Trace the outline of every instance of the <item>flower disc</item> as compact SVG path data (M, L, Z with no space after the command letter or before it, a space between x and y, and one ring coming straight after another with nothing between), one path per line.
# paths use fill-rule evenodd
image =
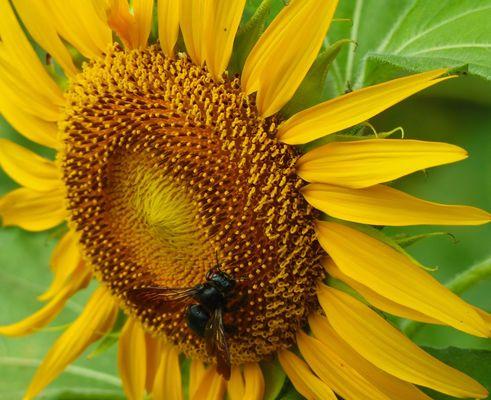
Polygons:
M242 281L233 297L246 299L237 310L225 313L227 337L233 364L259 360L294 343L295 333L317 306L315 290L318 281L324 274L318 260L322 254L313 229L314 211L298 193L303 181L295 173L295 163L298 157L294 149L277 141L275 119L260 119L253 98L241 92L238 78L216 83L207 71L184 58L173 60L165 57L158 47L123 52L117 45L101 60L92 62L72 82L67 94L69 103L62 126L65 146L62 160L71 224L80 234L85 256L100 278L123 303L130 314L141 319L148 330L168 339L189 355L210 361L202 339L187 327L185 305L172 312L162 313L157 305L137 304L128 301L128 290L145 286L192 287L205 281L205 274L218 260L223 270Z

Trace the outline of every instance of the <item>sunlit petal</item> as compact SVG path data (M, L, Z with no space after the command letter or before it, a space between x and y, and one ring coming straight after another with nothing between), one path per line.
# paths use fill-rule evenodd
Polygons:
M124 390L126 395L129 400L140 400L144 398L146 379L146 349L145 334L139 322L130 318L126 323L119 338L118 362L120 375L122 380Z
M28 82L30 88L46 98L49 103L55 105L63 105L64 101L61 90L50 76L43 66L25 35L8 1L0 1L0 36L1 38L0 57L9 61L16 69L18 75L18 79Z
M308 364L319 377L321 379L338 394L345 398L352 400L366 400L368 392L371 400L392 400L381 392L373 383L361 376L352 366L347 365L335 348L327 346L318 340L300 331L297 335L297 342L300 352Z
M412 263L407 257L390 246L352 228L333 222L325 222L317 221L316 226L317 236L322 247L327 251L341 271L355 281L359 282L392 301L424 314L463 331L479 336L487 337L490 333L485 323L472 307L446 288L420 267Z
M18 226L29 231L40 231L52 228L63 222L67 214L64 202L64 193L60 189L49 192L40 192L25 188L21 188L12 191L0 198L0 214L4 226Z
M216 371L215 366L210 366L205 372L194 394L190 399L193 400L222 400L224 395L226 391L226 382Z
M158 0L158 16L159 38L160 44L167 57L174 57L174 49L179 33L179 20L180 0Z
M340 142L333 142L316 148L303 155L297 162L297 173L306 181L313 182L328 183L346 187L361 188L394 180L402 176L424 169L461 160L467 158L467 151L457 146L445 143L395 139L369 139L356 141Z
M205 60L205 41L207 28L207 24L210 22L212 9L210 5L211 0L180 0L180 25L186 47L186 52L194 63L201 66Z
M248 94L257 91L257 105L260 112L264 117L270 116L281 109L292 97L318 54L337 5L337 0L293 0L280 12L261 37L251 51L245 63L241 79L243 90Z
M406 98L449 77L435 79L446 72L444 68L393 80L358 90L322 103L296 114L280 125L278 132L278 140L290 144L302 144L350 127L367 120Z
M52 17L49 12L50 9L40 2L25 0L14 0L13 3L22 20L29 32L38 43L59 63L67 75L71 76L75 75L78 71L73 62L71 55L59 36L53 23Z
M253 400L262 400L264 395L265 385L264 378L260 367L258 363L246 363L244 366L244 380L245 384L244 393L244 399Z
M6 139L0 139L0 165L7 174L19 184L33 190L46 192L58 189L62 186L60 171L53 161L48 160L17 144Z
M182 383L181 372L179 362L179 352L176 346L169 343L163 345L161 349L161 358L160 365L158 369L153 390L153 400L182 400L183 396L182 391Z
M438 204L417 198L387 186L379 185L361 189L355 189L319 183L312 183L302 189L302 194L311 205L327 214L336 218L365 224L389 226L424 225L479 225L491 221L491 214L474 207Z
M347 294L338 290L321 285L318 290L319 300L332 327L353 349L366 359L381 369L403 380L434 389L443 393L458 397L484 398L488 395L485 388L468 376L446 365L423 351L371 309Z
M336 400L337 398L331 388L314 374L313 374L308 365L293 353L287 350L284 350L278 353L278 359L283 369L297 391L308 400L326 399L327 400Z
M422 322L436 324L442 324L441 322L431 317L397 303L383 296L357 281L350 278L341 271L330 258L326 257L321 261L329 275L344 282L350 286L362 296L372 305L384 311L400 317Z
M206 370L204 364L199 360L195 359L191 359L190 366L190 372L189 393L189 397L192 398L196 393L199 386L205 375Z
M316 314L309 317L309 325L314 336L326 345L336 349L337 353L347 364L351 366L391 399L404 400L431 400L430 398L414 386L386 373L373 365L359 354L338 336L331 326L326 318Z
M216 79L220 78L227 67L232 51L234 40L241 18L245 3L245 0L222 1L223 0L211 0L211 8L210 15L213 19L209 22L206 34L208 35L204 41L206 58L206 63L209 70Z
M109 27L105 21L101 20L93 1L63 0L50 0L44 4L50 10L51 22L61 36L70 43L85 56L89 58L96 58L101 56L112 42L112 33Z
M233 366L231 370L231 376L228 382L227 387L227 393L231 400L244 400L244 381L241 370L240 366Z

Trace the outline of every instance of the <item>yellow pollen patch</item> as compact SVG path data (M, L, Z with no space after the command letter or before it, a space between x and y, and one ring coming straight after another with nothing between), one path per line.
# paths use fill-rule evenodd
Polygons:
M257 361L294 343L296 331L305 323L309 314L317 308L316 283L325 275L319 261L322 251L317 243L312 223L316 214L299 193L302 183L295 173L296 154L294 149L275 140L276 122L274 118L260 119L253 99L241 92L239 78L217 83L206 69L195 65L185 58L174 60L168 58L155 46L142 50L123 51L115 45L103 58L88 65L74 79L67 93L68 104L62 124L65 146L62 162L71 224L80 232L82 246L97 275L125 305L127 312L143 321L146 329L169 339L188 355L210 362L202 339L187 327L184 305L172 313L159 311L157 305L133 304L127 298L128 290L145 286L191 287L204 282L206 273L216 262L216 254L223 270L243 281L233 297L246 299L238 310L225 313L225 325L235 327L226 332L233 363Z

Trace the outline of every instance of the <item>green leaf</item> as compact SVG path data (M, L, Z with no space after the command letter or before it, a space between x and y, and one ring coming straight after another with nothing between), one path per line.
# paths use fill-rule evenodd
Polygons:
M185 400L189 400L189 392L190 376L190 372L191 360L187 358L183 357L181 357L180 362L181 368L182 384L183 392L183 396Z
M264 400L276 400L283 387L285 383L286 376L282 368L279 364L277 360L273 360L275 361L263 362L261 364L262 370L264 377L265 383L265 387Z
M489 60L491 53L491 26L488 22L491 18L491 4L487 1L464 0L460 1L448 0L438 1L410 0L403 1L381 0L345 0L340 2L335 18L352 18L352 24L333 24L328 36L331 43L342 38L348 38L358 43L341 53L335 63L335 73L331 82L331 94L340 94L349 87L357 88L392 78L403 73L422 71L436 68L461 66L467 64L469 73L491 80L491 64Z
M304 400L305 398L293 389L289 392L288 392L281 397L280 400Z
M457 241L455 236L448 232L430 232L426 233L408 236L409 235L400 235L393 237L396 243L403 248L408 247L417 242L423 239L426 239L431 237L440 236L446 236L450 238L456 245Z
M491 389L491 351L462 349L453 347L444 349L424 348L424 350L445 363L467 374L479 382L490 391ZM424 389L428 394L436 400L444 400L453 399L455 398L426 389Z

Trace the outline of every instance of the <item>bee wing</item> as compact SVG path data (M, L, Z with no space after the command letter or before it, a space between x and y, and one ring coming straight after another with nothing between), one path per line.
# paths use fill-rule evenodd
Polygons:
M205 343L208 354L216 356L217 362L217 372L227 380L230 380L231 368L230 356L225 336L222 309L217 307L210 317L205 329Z
M155 287L147 287L143 288L133 289L127 292L127 296L129 300L137 305L150 308L156 308L163 312L171 311L183 305L188 304L193 300L193 296L197 293L197 288L194 287L190 288L177 288Z

